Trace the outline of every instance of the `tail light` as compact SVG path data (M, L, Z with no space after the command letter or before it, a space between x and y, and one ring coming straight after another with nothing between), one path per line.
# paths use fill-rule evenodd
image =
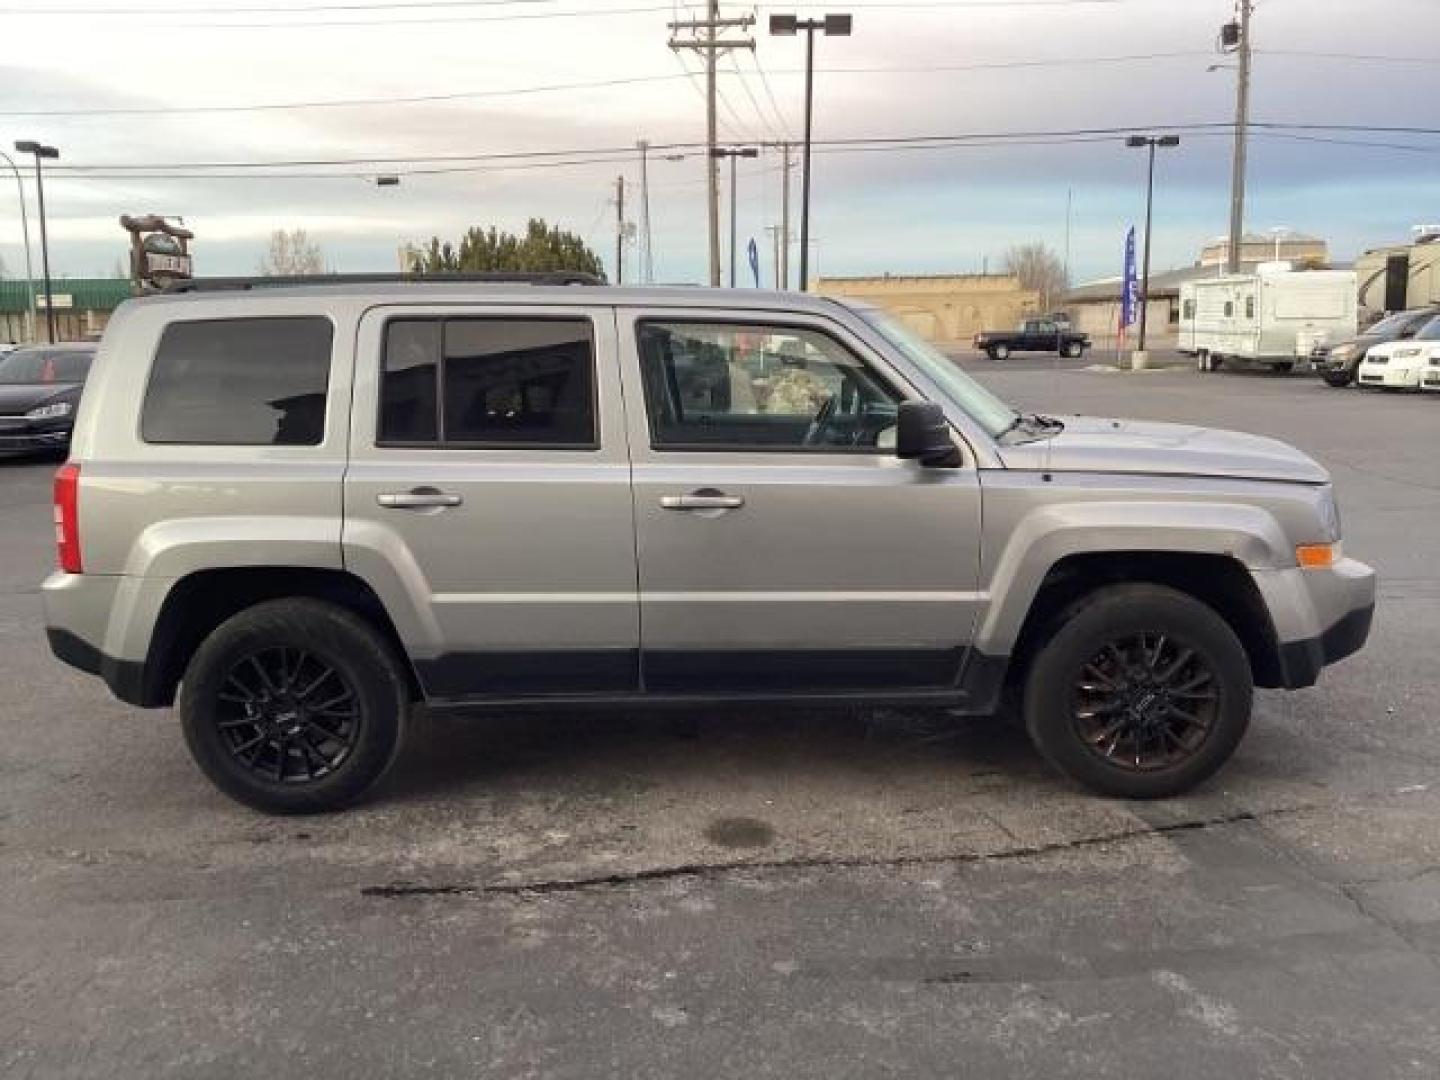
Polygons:
M67 463L58 468L54 482L54 520L59 568L66 573L79 574L83 572L78 515L80 468L79 464Z

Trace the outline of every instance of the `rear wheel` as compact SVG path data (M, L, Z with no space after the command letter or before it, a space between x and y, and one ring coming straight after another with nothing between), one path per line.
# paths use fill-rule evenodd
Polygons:
M380 777L394 756L408 699L405 680L389 645L374 628L348 610L321 601L298 599L266 602L244 610L219 626L199 647L186 670L180 700L182 726L193 758L215 785L237 801L266 812L284 814L335 810L357 799Z
M1083 347L1078 343L1067 343L1062 350L1062 355L1067 358L1080 358L1083 354Z
M1235 633L1213 609L1183 593L1159 585L1133 584L1104 587L1081 600L1057 621L1033 660L1025 681L1024 712L1027 730L1039 751L1061 771L1098 793L1129 798L1156 798L1179 794L1210 776L1228 759L1248 728L1254 686L1248 659Z
M1294 362L1280 362L1271 365L1272 370L1277 373L1283 374L1287 374L1293 371L1294 366Z

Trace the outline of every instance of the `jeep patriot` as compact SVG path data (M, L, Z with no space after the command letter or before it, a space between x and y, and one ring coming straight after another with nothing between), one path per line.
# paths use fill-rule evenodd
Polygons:
M1301 688L1366 641L1374 602L1374 572L1345 556L1330 477L1313 459L1273 439L1179 425L1019 414L901 324L873 307L800 294L684 288L611 288L543 274L524 281L323 279L328 283L215 281L124 303L100 344L54 495L59 568L43 585L52 651L137 707L177 706L185 739L198 765L225 794L270 813L321 811L357 800L392 761L410 707L797 702L816 704L908 703L986 715L1013 701L1039 751L1064 774L1100 793L1148 799L1182 792L1218 770L1246 732L1254 687Z

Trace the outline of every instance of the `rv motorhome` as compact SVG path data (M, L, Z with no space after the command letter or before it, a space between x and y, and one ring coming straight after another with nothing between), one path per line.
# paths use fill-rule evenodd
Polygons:
M1268 365L1275 371L1289 372L1297 361L1307 361L1315 346L1354 335L1357 327L1357 276L1350 270L1292 270L1288 263L1262 264L1254 274L1225 275L1181 284L1179 346L1181 353L1196 356L1198 369L1211 372L1228 360Z

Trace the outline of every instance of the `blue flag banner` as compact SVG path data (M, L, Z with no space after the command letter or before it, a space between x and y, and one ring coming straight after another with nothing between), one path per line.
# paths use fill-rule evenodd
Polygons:
M1124 257L1124 272L1122 292L1120 326L1121 330L1135 324L1138 318L1138 283L1136 269L1136 242L1135 229L1132 225L1127 232Z
M756 240L752 237L749 241L747 247L747 258L754 282L754 287L758 289L760 286L759 273L759 254Z

